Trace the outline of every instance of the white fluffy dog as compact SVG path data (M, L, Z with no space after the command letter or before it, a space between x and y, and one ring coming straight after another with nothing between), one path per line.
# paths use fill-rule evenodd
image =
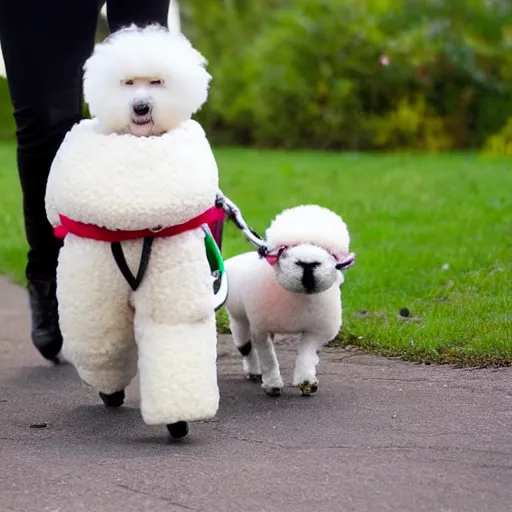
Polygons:
M219 398L216 370L216 332L212 279L206 253L204 226L221 216L214 206L218 185L218 171L210 146L200 125L190 118L206 102L210 76L205 67L206 61L180 32L154 26L142 29L132 26L113 35L97 47L85 65L84 91L93 119L80 122L70 130L56 156L49 177L46 196L47 215L57 234L65 239L58 261L57 289L60 323L64 339L63 354L76 368L83 381L96 388L107 406L120 406L124 399L124 390L139 369L142 416L147 424L167 425L174 438L186 435L188 421L210 418L217 413Z
M343 271L354 262L354 255L349 252L349 235L346 225L340 217L328 209L314 205L305 205L286 210L276 217L266 232L266 241L270 252L263 258L256 252L241 254L226 261L229 290L226 305L234 341L243 357L243 364L246 376L252 380L262 380L262 387L268 393L274 395L279 394L284 385L273 344L273 337L277 334L301 335L292 384L299 387L304 396L318 391L316 368L319 361L318 352L323 345L334 339L342 325L342 308L339 288L344 281Z

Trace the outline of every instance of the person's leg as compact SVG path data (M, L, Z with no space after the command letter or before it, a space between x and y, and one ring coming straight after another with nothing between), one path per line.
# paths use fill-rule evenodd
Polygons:
M93 0L50 0L43 2L36 0L18 0L14 2L0 2L0 38L16 125L17 159L23 198L23 208L26 233L29 249L26 269L32 313L32 340L46 359L56 360L62 344L58 321L55 281L57 258L61 244L55 237L46 216L44 199L47 179L52 161L67 131L82 118L83 107L81 90L82 66L92 51L99 10L99 4Z
M138 26L144 26L156 23L167 28L167 23L170 0L107 0L107 19L110 32L112 33L124 27L134 24Z

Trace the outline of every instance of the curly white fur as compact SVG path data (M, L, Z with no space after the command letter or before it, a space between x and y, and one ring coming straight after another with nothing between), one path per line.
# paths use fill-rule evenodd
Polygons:
M217 166L209 144L200 125L195 120L188 120L179 127L158 137L138 137L128 134L101 134L98 119L85 120L74 126L66 136L53 163L47 186L47 214L54 224L59 222L57 212L79 221L106 227L110 229L135 230L151 227L176 225L198 215L213 205L218 184Z
M251 379L262 377L262 387L271 394L278 393L284 385L272 340L275 334L301 335L292 384L300 387L303 394L309 394L318 390L316 367L319 361L317 351L337 335L342 324L342 312L340 286L344 281L343 274L336 268L337 258L341 259L349 254L349 233L343 220L331 211L316 205L307 205L286 210L275 219L266 233L267 242L273 249L282 246L291 246L283 252L276 265L272 266L255 252L238 255L226 261L229 289L226 307L235 344L242 354L245 373Z
M266 240L271 250L284 245L288 246L306 243L319 246L334 254L348 253L348 248L350 241L348 230L346 225L338 215L327 208L316 205L301 205L284 211L277 215L266 232Z
M52 165L46 192L47 215L53 226L59 225L59 215L114 230L133 230L181 224L213 206L218 188L218 171L210 146L200 125L189 116L207 98L208 76L203 67L204 61L182 36L150 27L144 30L129 28L98 47L86 66L86 94L95 119L82 121L68 133ZM110 244L68 234L59 256L57 282L60 324L64 340L63 354L77 369L81 379L103 393L110 394L125 388L139 369L142 415L147 424L165 424L209 418L216 414L219 402L216 368L216 332L212 279L205 250L203 230L199 228L172 237L155 239L147 271L139 288L132 292L113 259ZM148 74L167 77L166 84L151 95L153 119L163 132L160 136L135 136L127 133L133 99L128 89L124 91L121 81L133 75L143 77ZM121 242L131 274L137 274L143 240Z
M113 34L101 44L97 45L93 54L84 64L84 96L92 116L96 118L105 133L127 133L132 106L139 101L144 101L156 107L153 112L154 134L160 134L175 128L188 119L206 103L211 76L205 69L207 61L192 45L182 33L157 26L151 26L143 29L132 26ZM147 80L146 87L134 87L133 81L138 78ZM152 85L150 81L159 81L160 83ZM150 46L152 51L148 52Z

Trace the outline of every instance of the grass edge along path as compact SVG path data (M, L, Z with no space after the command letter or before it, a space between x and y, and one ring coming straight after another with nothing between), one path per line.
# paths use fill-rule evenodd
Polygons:
M215 154L219 165L222 190L240 206L248 222L262 234L274 216L284 208L307 203L316 203L333 209L346 220L352 237L352 249L357 253L357 264L346 272L346 283L342 286L344 326L332 346L354 346L387 356L398 356L410 361L471 366L490 365L509 365L512 360L512 201L511 158L484 158L474 154L409 155L373 155L302 151L262 151L238 148L217 148ZM0 273L10 274L21 284L26 250L21 215L21 198L16 170L14 144L3 141L0 145ZM224 258L253 249L230 222L225 228ZM218 315L219 332L228 332L226 313L222 309ZM405 307L411 313L406 318L398 313Z

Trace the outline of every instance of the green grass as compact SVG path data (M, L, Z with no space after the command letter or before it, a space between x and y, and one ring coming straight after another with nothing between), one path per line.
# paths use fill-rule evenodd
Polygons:
M24 270L27 248L24 236L24 230L22 212L22 204L16 162L15 144L3 141L0 144L0 274L9 274L18 282L22 283L24 279Z
M355 155L306 152L262 152L243 150L217 150L216 155L219 163L223 192L240 206L248 222L261 234L274 215L284 208L303 203L317 203L335 210L346 220L352 236L352 248L357 254L357 264L347 271L343 290L344 324L338 343L356 345L388 355L397 355L415 361L452 363L474 365L511 363L512 356L512 159L484 159L475 155L453 154L438 156ZM250 249L240 233L229 225L225 246L226 256ZM418 321L401 320L398 316L401 307L407 307ZM363 319L356 316L361 310L369 312Z
M347 271L343 289L344 325L336 345L355 345L380 353L415 361L475 365L503 365L512 363L512 159L485 159L473 154L452 154L436 156L408 155L365 155L307 152L282 152L224 148L214 151L220 167L222 191L240 206L247 221L262 234L273 216L284 208L306 203L317 203L333 209L343 216L351 232L353 249L357 255L357 264ZM25 249L20 212L20 198L12 144L0 144L0 185L2 192L0 207L0 270L22 279ZM252 248L233 224L226 227L224 250L225 258ZM410 310L413 321L400 319L398 313L404 306ZM225 313L220 313L219 326L227 330ZM366 316L357 314L366 309Z
M13 116L13 109L10 98L7 82L3 77L0 77L0 139L11 137L14 132L15 134L15 124Z

